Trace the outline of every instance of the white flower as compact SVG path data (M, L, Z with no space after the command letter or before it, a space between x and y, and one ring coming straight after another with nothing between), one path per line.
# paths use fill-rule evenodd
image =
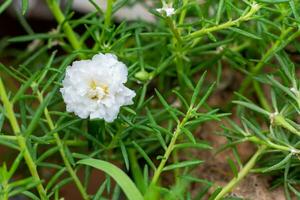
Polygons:
M171 5L165 4L164 4L162 8L159 8L155 10L161 14L164 14L169 17L173 15L174 13L175 15L175 10Z
M121 106L133 104L132 98L135 96L135 92L124 86L127 81L128 71L126 65L119 61L115 55L111 54L103 54L99 53L90 60L73 61L72 65L67 67L65 77L63 81L63 88L60 89L64 100L66 104L66 108L68 112L73 112L81 118L87 118L94 119L96 118L103 119L108 122L111 122L116 119Z

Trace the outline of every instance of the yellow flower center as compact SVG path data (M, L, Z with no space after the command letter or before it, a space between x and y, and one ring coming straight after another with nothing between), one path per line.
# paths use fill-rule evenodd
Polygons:
M90 89L88 93L89 98L91 98L93 100L99 100L103 99L107 94L108 96L109 90L108 86L104 84L100 84L93 80L90 83Z

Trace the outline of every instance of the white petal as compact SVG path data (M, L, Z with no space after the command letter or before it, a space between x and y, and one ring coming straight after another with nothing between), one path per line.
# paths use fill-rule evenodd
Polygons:
M74 61L71 66L67 66L65 78L62 82L63 86L60 91L66 104L66 108L68 112L73 112L81 118L102 119L108 122L112 122L118 115L121 106L133 104L132 98L135 96L135 92L124 86L123 84L127 82L128 71L126 65L118 60L116 56L112 54L103 54L99 53L89 60Z

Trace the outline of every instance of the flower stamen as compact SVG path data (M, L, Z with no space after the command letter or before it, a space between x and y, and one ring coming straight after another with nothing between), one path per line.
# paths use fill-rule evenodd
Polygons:
M90 90L88 92L88 97L93 100L100 100L102 99L109 94L109 90L108 86L104 84L100 84L93 80L90 83Z

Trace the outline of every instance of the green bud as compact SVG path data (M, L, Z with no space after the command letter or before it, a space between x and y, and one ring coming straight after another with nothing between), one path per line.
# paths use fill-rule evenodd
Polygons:
M140 71L135 74L135 78L136 78L141 81L146 81L150 79L151 79L151 77L150 73L149 73L146 71L142 70Z

